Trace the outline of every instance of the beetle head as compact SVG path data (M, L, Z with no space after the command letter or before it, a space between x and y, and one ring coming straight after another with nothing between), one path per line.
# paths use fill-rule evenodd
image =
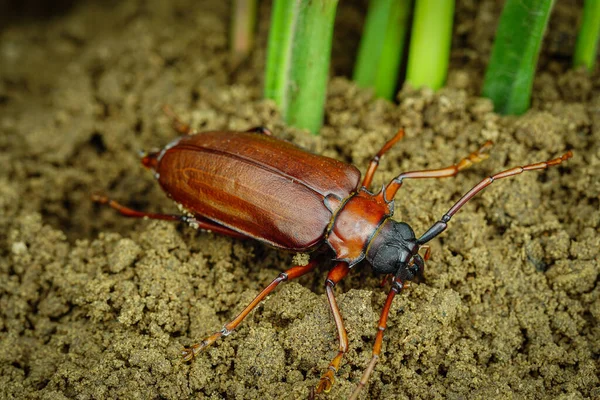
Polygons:
M366 257L373 267L373 271L378 274L393 274L402 281L410 280L422 272L424 266L424 262L422 258L418 253L420 247L415 236L414 232L410 226L403 222L399 222L388 218L382 225L371 241L367 250Z

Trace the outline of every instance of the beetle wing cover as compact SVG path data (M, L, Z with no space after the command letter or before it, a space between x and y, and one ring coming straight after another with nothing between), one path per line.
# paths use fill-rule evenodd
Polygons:
M157 167L160 184L169 195L188 210L251 237L278 247L297 251L309 249L321 241L332 214L322 201L330 193L344 199L355 189L360 178L360 172L353 166L330 158L309 153L290 143L267 135L255 133L209 132L182 138L162 154Z

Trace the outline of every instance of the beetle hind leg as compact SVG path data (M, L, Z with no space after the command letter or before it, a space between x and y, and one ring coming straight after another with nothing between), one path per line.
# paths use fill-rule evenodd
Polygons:
M186 223L195 229L199 229L217 233L235 238L247 238L247 236L241 233L232 230L226 227L204 218L197 216L170 214L153 213L135 210L125 206L103 195L93 194L91 197L94 202L101 204L105 204L114 209L124 216L134 218L173 221L180 221Z
M276 288L280 283L292 280L304 275L317 267L317 260L311 260L308 264L303 266L297 265L292 267L286 271L281 273L247 305L242 312L231 321L224 325L220 331L214 333L198 343L186 348L182 352L182 356L185 362L191 360L207 347L223 336L228 336L260 302Z
M181 220L182 216L170 214L161 214L145 212L132 209L121 204L105 196L97 194L92 194L91 198L93 202L99 203L100 204L107 205L117 211L122 215L128 217L135 218L150 219L154 219L172 221L176 221Z
M255 133L264 134L268 136L272 136L272 132L267 128L263 126L257 126L246 130L246 131L243 132L251 133Z

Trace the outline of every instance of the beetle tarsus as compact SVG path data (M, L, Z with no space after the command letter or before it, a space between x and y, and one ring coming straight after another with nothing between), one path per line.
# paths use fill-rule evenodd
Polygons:
M388 315L395 295L402 291L403 288L407 287L406 282L405 282L395 277L380 316L380 319L378 325L378 329L372 351L372 357L367 368L365 370L358 385L355 389L350 398L351 399L357 399L359 394L368 381L369 378L375 367L380 355L383 339L383 337L387 324Z
M334 377L338 369L342 359L348 348L348 340L342 317L336 302L333 289L335 285L347 275L350 269L349 265L345 262L339 262L328 274L325 285L326 289L326 293L330 309L333 315L338 335L339 343L338 353L329 364L327 371L323 374L317 387L317 393L325 392L329 392L334 381Z
M297 265L280 274L264 289L253 300L236 318L224 325L220 331L218 331L207 337L201 342L184 349L182 353L184 361L190 361L206 348L211 345L220 338L224 336L228 336L258 304L282 282L297 278L313 270L317 265L317 261L312 259L308 264L303 266Z
M224 335L222 330L208 337L201 342L193 345L183 349L182 354L183 360L187 362L192 360L194 358L201 352L212 344L219 338Z
M459 171L463 169L467 168L471 166L475 163L477 163L489 158L489 150L493 147L493 142L488 140L476 151L473 152L466 157L459 161L456 165Z
M337 372L340 363L345 351L340 351L336 357L332 361L328 367L327 371L321 376L320 381L316 388L318 393L324 392L327 393L331 390L331 387L335 381L335 376Z
M379 357L378 355L373 355L370 361L368 366L363 373L359 382L355 389L349 398L349 400L354 400L358 399L358 396L368 381L370 376L374 369Z
M90 196L92 201L101 204L106 204L109 202L109 198L103 195L97 194L95 193Z
M200 352L203 349L202 344L195 344L190 347L185 348L182 352L182 356L184 361L187 362L191 361L194 357L195 358L196 354Z

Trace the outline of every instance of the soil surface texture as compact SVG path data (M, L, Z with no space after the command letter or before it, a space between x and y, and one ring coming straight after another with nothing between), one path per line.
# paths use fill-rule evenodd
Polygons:
M337 335L323 289L328 263L306 277L281 285L238 328L187 364L181 360L181 350L220 329L278 274L298 261L297 257L248 240L234 240L170 222L128 219L89 200L92 193L103 193L133 208L156 212L179 212L140 163L137 151L160 148L177 136L160 106L168 104L197 130L242 130L261 125L311 151L355 164L363 173L371 157L402 126L407 134L383 159L371 188L375 191L402 171L449 166L490 140L495 142L488 159L449 179L407 181L396 195L395 218L411 224L418 236L438 220L460 196L486 176L511 167L550 159L572 150L575 156L564 165L499 181L468 203L452 220L448 230L431 243L432 257L427 263L424 282L411 285L393 300L381 357L361 399L561 399L600 398L600 287L599 283L600 212L600 73L569 69L581 2L558 1L544 45L534 86L532 109L520 118L495 115L491 101L478 97L502 1L458 1L448 86L436 92L402 87L394 104L375 98L349 81L367 2L340 2L324 126L318 138L284 125L273 102L261 100L269 4L261 5L256 49L242 65L232 69L228 50L229 2L214 0L61 2L37 16L34 1L25 2L15 18L4 18L0 36L0 394L0 398L59 399L181 399L306 399L338 349ZM378 319L389 288L362 263L335 288L350 344L330 393L316 398L345 399L355 387L370 358Z

